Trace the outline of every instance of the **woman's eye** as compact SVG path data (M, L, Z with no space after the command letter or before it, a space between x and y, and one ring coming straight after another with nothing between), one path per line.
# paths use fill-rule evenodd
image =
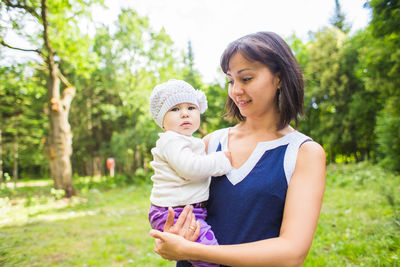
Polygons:
M242 79L242 80L246 82L247 81L249 81L253 78L251 77L246 77Z
M234 83L233 80L228 80L228 84L232 84L231 85Z

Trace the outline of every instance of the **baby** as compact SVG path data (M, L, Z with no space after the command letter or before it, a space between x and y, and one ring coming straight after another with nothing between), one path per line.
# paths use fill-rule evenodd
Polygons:
M175 221L186 205L191 204L193 208L193 212L201 227L197 242L209 245L218 245L217 241L210 227L205 221L207 214L206 205L209 195L210 176L221 176L229 172L232 168L231 164L230 153L221 151L206 155L204 141L191 135L200 127L200 114L204 113L207 108L207 100L204 92L195 89L185 81L179 80L169 80L168 82L158 85L154 89L150 97L150 107L152 116L157 124L163 129L165 133L160 133L155 147L151 151L154 158L151 165L154 170L154 174L151 178L153 182L153 186L150 199L151 203L149 214L149 220L152 228L163 231L168 213L168 207L173 207L175 214ZM218 266L214 264L201 262L191 262L196 266Z

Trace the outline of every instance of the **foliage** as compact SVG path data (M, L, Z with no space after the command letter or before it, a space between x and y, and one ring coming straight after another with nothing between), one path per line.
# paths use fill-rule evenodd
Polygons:
M89 71L88 66L83 59L91 56L87 51L86 40L82 35L77 24L85 8L98 1L94 0L83 2L78 0L74 1L36 1L1 1L1 12L5 8L8 12L5 20L1 20L1 45L10 49L27 52L36 52L41 59L40 63L43 68L47 91L49 127L46 143L46 149L49 162L50 175L54 180L55 187L64 189L67 196L73 195L74 191L72 183L72 170L70 160L70 156L72 152L71 141L72 137L68 120L70 104L75 94L75 89L64 76L64 72L59 63L63 60L83 71ZM22 48L16 41L10 45L5 36L10 32L26 43L33 49ZM17 154L18 146L14 148L14 179L18 178L17 171ZM62 92L60 86L60 79L67 88Z
M378 100L382 107L377 117L377 123L374 128L377 134L377 156L383 165L393 170L400 171L399 159L400 149L400 141L399 137L400 129L400 122L399 118L400 110L400 75L400 32L399 28L400 6L399 1L373 0L368 3L372 7L373 13L373 17L368 29L371 35L375 37L367 53L366 59L369 76L366 83L368 90L380 92Z
M202 124L196 135L201 137L217 129L230 126L234 122L224 119L224 107L227 94L226 86L216 83L204 83L200 74L195 68L196 58L190 40L186 51L178 51L164 29L156 31L150 27L149 18L140 16L134 9L123 9L113 25L94 24L89 17L94 5L102 5L102 1L53 1L49 2L49 19L51 44L57 51L56 60L66 77L78 89L72 105L69 118L74 136L72 161L74 174L94 176L107 174L105 163L108 156L116 159L116 174L132 180L137 174L146 175L151 171L149 163L152 158L150 151L162 130L152 121L148 106L148 97L156 84L172 78L183 79L206 92L209 108L202 116ZM397 1L371 0L366 4L372 11L373 17L368 27L351 35L339 2L335 0L336 8L331 19L331 25L309 34L309 41L301 40L294 34L287 39L303 71L305 79L305 115L298 128L324 146L329 162L356 162L364 160L378 161L386 167L399 171L399 116L400 60L398 20L399 10ZM44 137L48 134L48 120L44 116L46 76L45 67L21 66L14 62L8 65L1 62L0 112L2 123L4 171L10 173L14 161L12 151L17 136L20 147L19 163L22 176L41 177L48 170L47 161L42 154ZM43 46L40 27L34 27L31 31L28 25L40 23L40 18L34 18L32 22L23 18L27 15L7 9L2 1L0 32L3 39L11 28L34 47ZM37 11L39 7L39 1L30 1ZM8 56L6 47L0 50L1 56ZM12 105L22 100L23 105ZM90 27L90 34L83 30Z
M384 0L371 0L366 4L372 8L373 16L372 15L371 25L375 34L378 36L384 36L389 35L393 33L400 34L400 4L398 1Z
M361 79L357 74L358 70L362 67L358 56L363 44L356 36L351 38L337 28L322 30L316 33L313 40L306 45L308 57L306 63L302 63L305 67L304 71L307 83L305 106L306 120L301 125L300 129L307 133L322 144L327 152L329 162L335 162L337 155L343 155L349 159L353 158L357 161L370 157L370 152L374 142L373 127L364 127L365 120L374 120L376 107L374 101L369 101L374 98L374 94L366 91Z
M88 1L80 0L71 1L59 0L49 0L47 3L47 19L48 39L52 48L56 54L55 61L60 64L61 70L63 62L68 62L75 72L88 75L93 66L90 59L94 55L90 53L90 44L88 35L82 32L79 24L90 19L90 7L96 4L102 4L103 0L92 0ZM36 0L30 1L2 1L1 6L7 11L1 21L1 40L8 42L7 38L9 33L12 32L18 36L17 42L27 43L28 47L32 47L31 52L37 52L45 58L48 52L43 40L43 31L44 23L41 12L41 1ZM14 47L25 49L25 47L18 47L19 44L8 44Z
M331 24L339 29L344 32L347 33L350 31L351 26L346 23L345 18L346 20L344 12L341 10L341 6L339 0L335 0L335 10L334 14L331 18L330 20Z
M347 161L358 161L367 159L378 160L390 167L398 170L399 141L397 137L399 127L396 118L398 107L395 103L399 103L399 57L397 28L393 28L390 34L386 35L376 34L376 29L391 20L379 21L378 24L371 23L370 27L351 36L347 35L337 28L325 28L313 34L310 42L302 45L297 39L292 42L296 55L303 69L306 80L305 111L306 116L305 121L300 124L300 130L308 134L323 145L327 152L328 162ZM378 1L373 1L372 6L376 5ZM385 26L386 32L391 28Z
M204 88L204 90L207 96L208 104L208 108L202 118L203 124L201 130L202 133L207 134L219 129L231 126L232 122L225 118L224 117L226 112L225 107L225 103L227 98L228 90L226 85L223 89L220 84L215 83L211 84Z
M16 66L0 68L0 124L2 136L1 141L3 149L3 171L12 174L15 159L13 156L16 143L18 150L18 168L23 177L25 174L47 176L47 161L43 152L43 137L47 131L46 125L47 120L43 111L46 101L46 90L37 77L31 74L34 70L34 66L26 65L16 65Z
M172 78L179 79L184 79L195 87L204 90L208 95L209 109L203 116L203 122L198 134L203 137L209 130L225 125L221 119L213 114L223 114L223 110L226 93L217 84L211 85L202 84L200 73L193 68L194 55L189 42L188 50L181 58L173 51L173 43L163 29L159 32L155 32L149 25L147 18L139 16L133 9L123 9L116 23L113 31L103 25L97 28L94 40L94 52L99 60L98 68L89 79L76 78L75 84L81 84L85 89L82 94L77 95L71 111L71 122L74 133L74 151L73 160L76 172L86 175L105 174L104 162L107 157L115 157L117 172L132 177L139 171L149 172L151 156L150 151L158 137L157 133L161 131L151 118L148 106L148 97L156 84Z
M73 161L77 172L82 174L93 175L106 173L104 164L106 157L114 157L116 161L116 171L132 176L139 167L148 168L146 163L150 158L149 152L157 137L157 127L153 122L150 116L148 106L148 98L153 87L158 83L172 77L180 78L177 72L179 61L173 51L173 43L163 29L157 33L149 26L148 19L140 16L133 9L124 9L119 16L113 31L104 25L96 29L93 50L99 60L99 64L95 72L87 80L76 76L76 83L80 82L85 90L77 96L72 108L72 124L75 136ZM85 115L80 115L83 109Z
M377 122L376 129L378 137L377 139L379 152L379 157L383 159L381 161L381 165L393 170L400 171L400 128L400 96L393 96L388 98L385 104L385 106L381 111L378 117Z
M223 89L220 84L216 83L209 84L205 84L202 82L200 73L194 67L195 55L192 49L191 43L189 40L188 44L188 48L187 52L184 57L185 61L185 65L182 71L183 75L183 79L189 83L195 88L204 91L207 97L208 107L206 111L201 117L201 124L197 134L200 138L218 129L230 126L230 122L223 118L225 111L225 104L227 96L227 85Z

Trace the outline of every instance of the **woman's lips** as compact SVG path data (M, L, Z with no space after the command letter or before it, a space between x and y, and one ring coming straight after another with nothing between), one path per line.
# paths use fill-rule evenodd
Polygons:
M252 100L245 100L247 101L242 100L238 100L240 101L237 101L237 106L240 108L242 108L248 105L251 101Z

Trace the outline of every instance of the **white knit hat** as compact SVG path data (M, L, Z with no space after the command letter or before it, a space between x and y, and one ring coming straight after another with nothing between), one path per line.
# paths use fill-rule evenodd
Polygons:
M163 119L166 113L174 106L181 103L190 103L195 105L198 107L201 114L205 112L207 108L207 100L205 94L200 90L196 90L188 83L184 81L172 79L167 82L157 85L153 90L150 97L150 106L151 114L156 123L162 128Z

